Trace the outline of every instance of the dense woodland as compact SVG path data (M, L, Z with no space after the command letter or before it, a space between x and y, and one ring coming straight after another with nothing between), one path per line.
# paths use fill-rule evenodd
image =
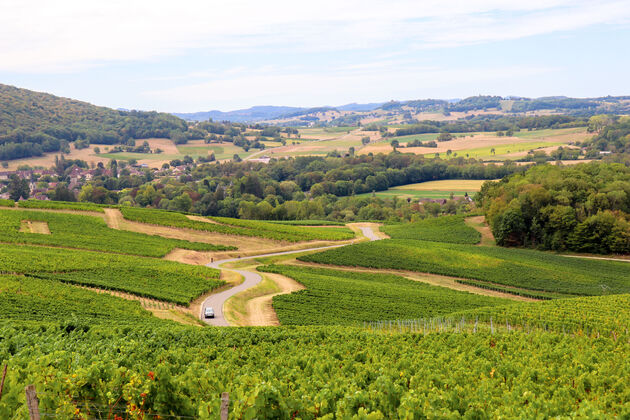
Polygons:
M120 144L133 148L136 139L157 138L169 138L178 144L195 139L217 138L217 134L226 141L240 141L241 145L253 146L240 134L246 130L243 124L223 124L208 122L189 126L185 121L170 114L153 112L115 110L108 108L95 106L84 102L0 84L0 160L8 160L41 155L48 152L69 152L69 143L73 142L77 148L87 147L91 144Z
M515 174L500 181L485 183L476 198L479 205L483 207L498 244L505 246L528 246L552 250L597 253L630 253L630 168L621 164L589 163L570 167L538 165L521 174Z

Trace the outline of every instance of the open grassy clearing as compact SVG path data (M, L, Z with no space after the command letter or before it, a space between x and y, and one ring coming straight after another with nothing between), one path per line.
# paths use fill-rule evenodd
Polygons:
M533 295L543 292L542 297L630 293L630 263L582 259L570 259L563 256L529 250L464 245L408 240L392 240L364 243L325 251L321 253L299 257L301 261L313 262L326 264L407 270L432 273L468 279L477 287L486 287L509 292L517 292L514 288L531 290Z
M187 305L198 296L224 284L219 278L219 271L205 267L191 266L168 261L142 257L65 249L14 245L2 245L2 253L0 253L0 274L22 274L27 276L112 290L117 290L178 304Z
M450 141L438 142L438 147L434 148L426 147L402 147L398 149L402 152L420 154L433 157L437 153L441 157L445 157L448 150L453 151L452 158L456 152L458 156L481 158L492 158L513 153L525 153L532 149L548 147L556 147L578 141L582 141L590 137L593 133L587 133L585 128L573 128L569 129L551 129L517 132L512 136L499 136L495 133L488 132L472 133L453 133L457 137ZM423 141L433 140L432 136L437 136L437 133L425 134L388 138L360 149L360 154L373 153L390 153L393 149L390 144L392 140L396 139L402 144L416 139ZM491 149L495 149L494 154Z
M440 180L436 181L431 181L420 183L403 185L390 188L386 190L373 193L366 193L358 195L360 196L373 196L384 198L389 198L396 197L405 199L408 198L416 199L425 198L437 199L448 198L452 195L459 197L463 197L466 193L470 196L479 191L482 184L487 180Z
M259 268L263 271L280 274L291 278L304 285L306 289L286 295L278 295L273 298L273 307L282 325L333 325L338 324L349 325L382 319L406 319L436 316L456 311L460 307L478 307L511 303L506 300L454 291L449 289L437 287L391 275L358 273L318 268L289 265L272 265Z
M224 246L171 239L132 232L115 230L108 227L104 220L99 217L71 214L26 210L0 210L0 242L11 243L55 246L96 250L156 257L162 257L176 248L181 248L202 251L215 251L227 250L231 248ZM42 230L35 232L34 225L45 224L48 232ZM40 233L49 233L44 235Z

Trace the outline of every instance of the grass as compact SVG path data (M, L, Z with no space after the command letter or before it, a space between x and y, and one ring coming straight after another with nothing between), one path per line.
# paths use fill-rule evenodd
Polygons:
M478 308L486 306L508 304L508 300L456 291L423 283L392 275L358 273L320 268L272 265L259 268L259 270L284 275L301 283L307 288L287 295L273 296L273 307L282 325L349 325L384 319L409 319L444 315L468 307Z
M486 180L463 180L445 180L431 181L420 183L403 185L390 188L384 191L379 191L374 193L375 197L388 198L396 197L405 199L407 198L418 199L422 198L441 199L448 199L451 195L455 196L462 197L467 193L471 196L480 190L481 186ZM364 193L359 196L371 196L373 193Z
M357 244L300 257L297 259L310 262L339 265L406 270L431 273L473 280L485 283L488 288L498 285L538 291L554 293L558 296L595 295L630 293L630 264L623 262L572 258L531 250L451 244L424 241L391 239L381 241Z
M464 216L457 215L428 218L418 222L384 226L380 229L393 239L411 239L450 243L469 244L477 244L481 239L481 235L477 230L465 224Z
M457 153L457 156L467 156L471 158L493 158L508 154L520 152L525 152L539 148L558 146L566 144L567 143L561 142L539 141L537 142L515 143L498 145L485 147L460 150L454 152L451 156L447 156L446 152L440 153L439 155L444 158L455 157L454 153ZM426 153L425 156L435 156L435 153ZM492 149L494 149L494 153L492 153Z

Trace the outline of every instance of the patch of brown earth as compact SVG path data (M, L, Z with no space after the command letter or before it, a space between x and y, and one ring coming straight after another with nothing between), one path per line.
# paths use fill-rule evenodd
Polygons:
M465 223L469 226L477 230L481 235L481 241L476 245L491 246L496 245L495 239L489 226L485 222L485 216L476 216L474 217L469 217L465 219Z
M265 273L266 277L273 281L280 290L279 292L271 294L256 297L247 301L246 306L247 315L244 324L247 326L274 326L281 325L272 306L272 300L274 296L292 293L292 292L305 289L303 285L290 278L274 273Z
M19 231L24 233L28 233L43 234L50 235L51 233L49 229L48 223L43 221L39 221L21 220L21 227Z

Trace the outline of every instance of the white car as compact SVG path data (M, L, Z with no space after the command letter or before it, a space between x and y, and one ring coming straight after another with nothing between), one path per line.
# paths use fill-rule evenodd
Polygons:
M204 313L204 317L207 318L214 318L215 316L214 311L212 307L206 307Z

